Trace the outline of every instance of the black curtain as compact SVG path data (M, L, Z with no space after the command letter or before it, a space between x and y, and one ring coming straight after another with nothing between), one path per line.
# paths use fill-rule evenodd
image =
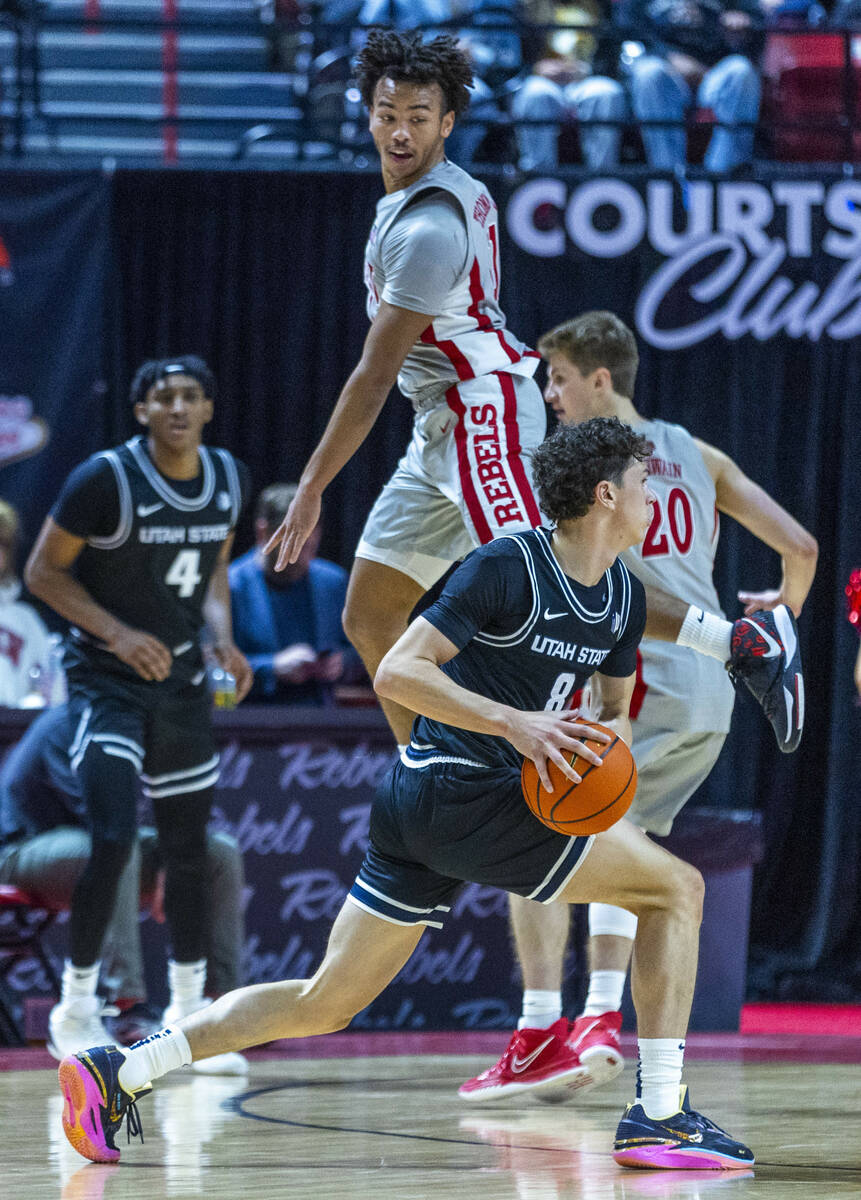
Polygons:
M364 244L380 189L377 178L365 175L229 173L120 173L116 178L114 230L118 268L117 334L113 369L116 437L127 436L134 423L124 399L128 379L139 361L152 356L193 352L202 354L214 369L221 392L208 440L227 446L250 466L255 492L273 481L295 481L322 433L339 391L358 359L367 327L362 269ZM323 556L349 564L370 504L405 446L413 412L400 396L391 397L372 436L326 493ZM250 542L250 520L247 515L236 542L241 550Z
M861 555L857 500L861 454L861 361L857 341L811 341L778 335L766 342L715 336L689 349L667 353L644 345L636 399L642 412L678 421L725 451L817 535L821 550L818 575L801 622L807 680L807 729L800 750L791 758L780 755L752 699L742 694L725 752L698 799L713 804L763 810L767 850L755 881L750 977L752 995L861 999L861 908L858 861L861 830L859 720L851 679L857 641L843 614L842 588ZM112 434L127 437L132 424L124 396L133 367L149 356L197 351L214 366L221 392L210 440L226 445L249 464L256 490L277 479L295 480L323 429L338 392L358 358L367 327L361 274L364 243L381 187L376 175L119 172L114 181L114 234L117 265L111 371ZM608 264L575 251L538 261L503 236L503 299L511 328L528 341L578 310L607 307L633 323L635 299L655 263L648 253L630 253ZM374 433L326 494L324 554L348 565L369 506L406 444L412 412L397 394L390 399ZM778 559L727 518L724 523L716 578L728 616L739 615L736 591L777 586ZM831 268L814 255L809 267L819 279ZM501 207L510 184L490 180ZM237 544L243 549L250 537L247 523Z

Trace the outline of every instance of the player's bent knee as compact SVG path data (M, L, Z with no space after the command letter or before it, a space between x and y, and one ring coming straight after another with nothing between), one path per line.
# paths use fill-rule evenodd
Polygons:
M678 914L686 916L698 924L701 922L704 896L704 878L698 869L681 860L676 860L670 879L671 883L670 902L672 908Z
M342 615L343 628L348 639L367 663L368 658L378 661L405 630L409 613L405 613L399 609L388 609L376 603L361 603L348 600Z

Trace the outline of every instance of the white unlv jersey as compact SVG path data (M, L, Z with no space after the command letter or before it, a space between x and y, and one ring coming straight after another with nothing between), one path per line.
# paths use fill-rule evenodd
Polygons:
M465 266L434 320L408 354L398 376L398 387L413 403L425 389L447 388L455 383L501 370L525 376L533 375L540 357L505 329L505 317L499 305L499 237L496 205L483 185L454 164L445 159L414 184L380 199L365 252L365 277L368 315L373 321L386 287L383 245L394 224L408 208L412 212L421 195L444 191L456 199L465 220L468 249Z
M722 613L713 580L713 568L719 530L715 485L691 434L680 426L655 419L637 429L653 443L649 483L656 497L652 522L642 545L624 553L621 557L645 585L655 587L718 615ZM728 732L735 693L721 662L675 644L646 638L641 643L643 682L646 686L645 698L636 694L631 709L635 717L642 699L642 721L680 731Z

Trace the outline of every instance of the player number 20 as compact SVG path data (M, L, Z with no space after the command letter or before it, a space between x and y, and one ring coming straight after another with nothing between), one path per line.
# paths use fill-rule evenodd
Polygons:
M664 509L659 498L653 504L652 520L642 546L642 557L668 556L671 552L670 537L679 553L686 554L691 546L694 533L694 521L691 503L687 493L680 487L675 487L670 490Z
M199 571L200 551L196 549L182 549L177 555L170 567L165 577L165 582L169 585L177 588L179 598L188 598L192 596L202 577Z

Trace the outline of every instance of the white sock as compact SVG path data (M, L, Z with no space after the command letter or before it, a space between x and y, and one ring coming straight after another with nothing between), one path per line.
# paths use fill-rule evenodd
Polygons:
M685 1046L684 1039L674 1038L644 1039L638 1039L639 1059L637 1078L637 1097L648 1116L657 1119L669 1116L679 1111L679 1098Z
M177 1027L168 1027L136 1043L125 1052L126 1057L118 1072L118 1081L127 1092L134 1093L150 1081L158 1078L169 1072L191 1064L192 1057L189 1045L184 1033Z
M75 967L70 960L65 960L62 977L61 994L61 1002L72 1002L95 997L100 968L100 960L88 967Z
M404 754L408 747L408 743L397 743L397 749L399 758Z
M689 647L698 652L715 658L722 662L727 662L731 656L732 623L693 605L688 609L676 641L679 645Z
M590 973L588 992L582 1013L583 1016L599 1016L606 1013L620 1010L626 976L626 972L613 970L597 970Z
M544 1029L548 1027L560 1018L562 1014L562 1002L561 991L534 989L525 989L523 993L522 1012L518 1025L518 1029L529 1028Z
M207 971L207 960L203 959L195 962L181 963L169 959L168 966L168 978L171 1003L189 1004L202 1001Z

